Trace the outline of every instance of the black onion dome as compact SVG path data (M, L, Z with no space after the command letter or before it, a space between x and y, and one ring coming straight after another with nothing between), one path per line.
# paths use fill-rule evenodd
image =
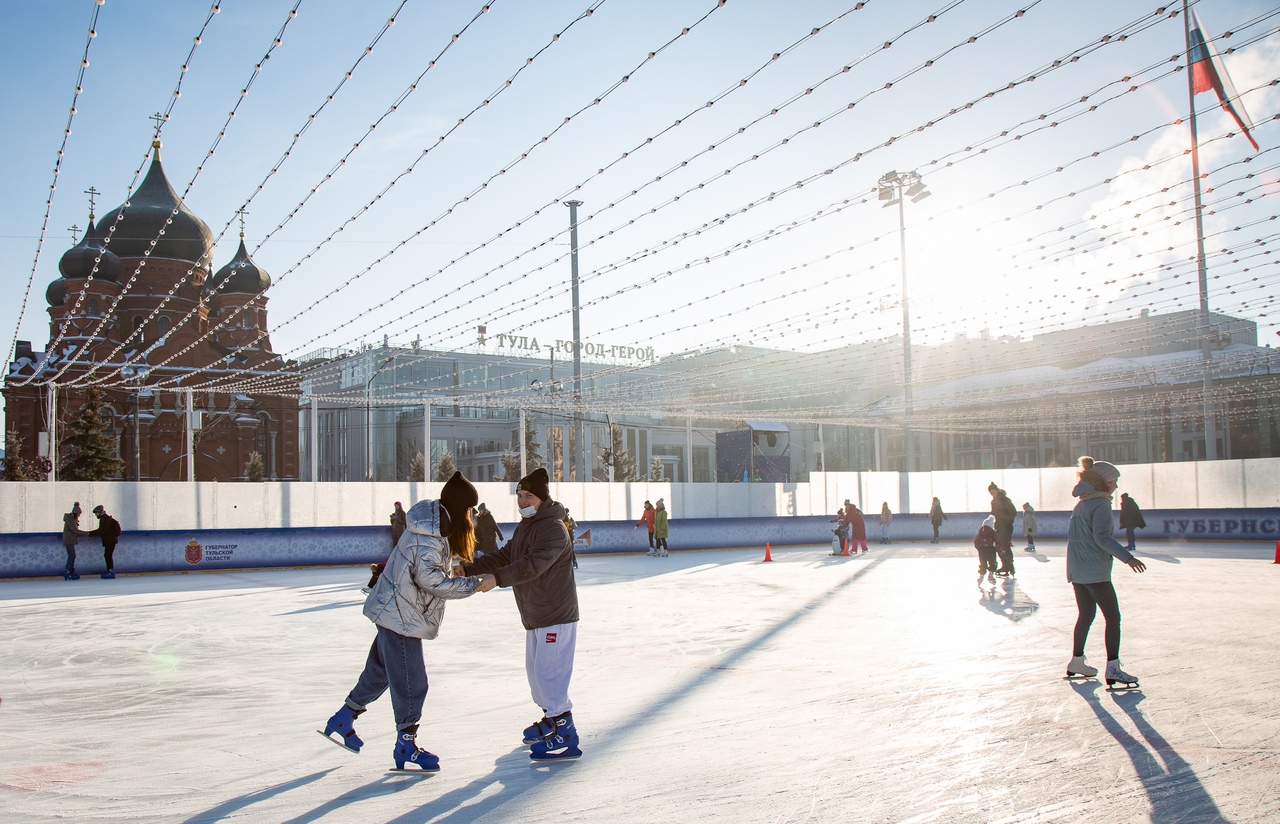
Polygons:
M121 257L144 257L155 240L151 257L176 259L207 266L213 249L213 234L207 225L186 207L166 178L162 165L158 141L153 144L153 159L146 177L127 203L107 213L97 224L101 236L108 239L109 249ZM113 224L116 228L113 234L108 234Z
M209 288L218 293L233 293L258 294L268 289L272 283L268 273L257 265L249 256L242 237L234 259L217 271L209 283Z
M60 277L50 283L46 291L46 300L51 307L63 305L65 301L66 289L66 280Z
M59 263L59 271L65 279L86 279L92 274L94 279L118 282L122 269L120 258L114 252L107 250L96 230L93 221L90 220L85 236L80 242L65 253ZM95 260L98 264L95 271Z

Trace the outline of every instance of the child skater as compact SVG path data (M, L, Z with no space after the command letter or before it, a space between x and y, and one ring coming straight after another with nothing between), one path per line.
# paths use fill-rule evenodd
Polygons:
M1036 521L1035 512L1029 502L1024 502L1022 507L1023 511L1023 517L1024 533L1027 543L1024 551L1031 552L1035 552L1034 537L1038 530Z
M998 567L997 552L998 536L995 530L995 517L989 515L983 522L974 539L974 545L979 557L978 583L981 585L985 573L987 581L991 584L995 584L995 573Z

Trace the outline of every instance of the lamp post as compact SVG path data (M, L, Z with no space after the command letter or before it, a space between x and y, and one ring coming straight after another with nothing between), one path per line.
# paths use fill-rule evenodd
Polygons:
M581 350L580 325L578 232L577 207L582 205L580 201L572 200L565 203L570 210L570 237L572 320L573 348L573 383L576 423L575 429L577 446L574 464L577 468L578 482L586 482L586 453L584 441L581 382Z
M373 372L370 378L366 383L366 428L367 432L366 443L366 481L372 482L376 471L372 458L372 453L374 445L372 416L371 389L372 383L385 367L394 361L396 355L391 355L384 360ZM429 444L427 460L429 465ZM428 475L430 470L428 466Z
M900 253L902 280L902 297L904 360L904 419L903 423L904 445L904 471L909 472L915 471L915 452L911 421L913 410L913 390L911 356L910 321L905 234L904 198L910 198L913 204L931 195L926 189L919 174L914 171L902 173L891 171L881 176L877 184L879 200L884 201L884 207L897 205L898 209L900 237ZM905 500L901 505L906 513Z
M145 380L150 370L145 367L139 367L136 371L129 367L126 367L120 371L126 377L130 379L134 386L132 433L132 475L135 482L140 481L140 429L139 425L140 407L140 399L145 391L145 397L150 397L150 391L144 389Z

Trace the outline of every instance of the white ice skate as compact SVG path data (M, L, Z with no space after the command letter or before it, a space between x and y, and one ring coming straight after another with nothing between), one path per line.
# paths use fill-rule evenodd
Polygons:
M1073 656L1066 669L1066 674L1064 680L1078 680L1096 677L1098 670L1087 663L1086 656Z
M1122 670L1120 659L1112 659L1107 662L1105 677L1108 691L1125 691L1139 688L1138 679Z

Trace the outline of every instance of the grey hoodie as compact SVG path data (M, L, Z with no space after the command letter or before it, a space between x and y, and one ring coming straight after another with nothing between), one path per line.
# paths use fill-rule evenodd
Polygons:
M1073 510L1069 524L1066 568L1068 581L1075 583L1098 583L1110 581L1114 557L1126 562L1133 557L1113 536L1114 527L1110 498L1100 497L1080 501ZM1081 480L1072 491L1073 498L1097 491L1092 485Z
M451 552L440 528L440 501L424 500L413 505L407 512L407 529L390 555L385 569L367 598L363 614L376 624L404 636L431 639L437 637L447 600L465 598L475 592L480 580L475 576L451 577Z

